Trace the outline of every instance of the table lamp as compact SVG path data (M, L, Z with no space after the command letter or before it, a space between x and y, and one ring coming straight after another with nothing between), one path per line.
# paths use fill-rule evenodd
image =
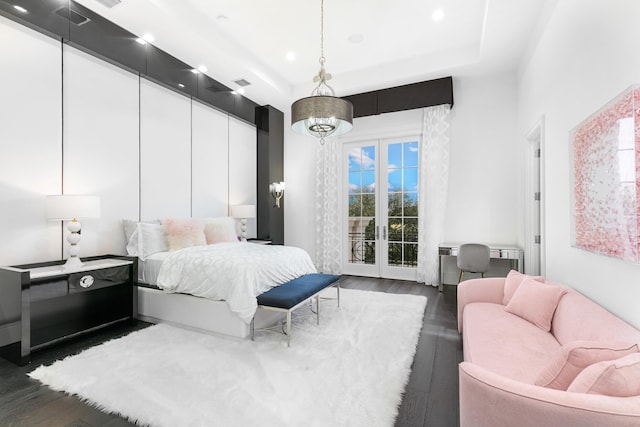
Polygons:
M78 219L91 218L99 218L100 214L100 200L98 196L75 195L51 195L46 197L46 215L48 220L53 221L67 221L67 228L70 232L66 239L70 245L68 249L69 256L63 268L70 270L79 268L83 265L78 255L79 251L79 243L81 239L81 225Z
M235 219L240 219L241 223L241 233L242 241L246 241L247 218L256 218L256 205L236 205L231 207L231 214Z

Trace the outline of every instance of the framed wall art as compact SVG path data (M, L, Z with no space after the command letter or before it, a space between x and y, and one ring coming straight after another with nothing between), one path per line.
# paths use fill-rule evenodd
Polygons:
M632 86L616 97L578 125L570 132L572 215L572 245L585 250L634 262L640 262L638 244L640 197L640 86Z

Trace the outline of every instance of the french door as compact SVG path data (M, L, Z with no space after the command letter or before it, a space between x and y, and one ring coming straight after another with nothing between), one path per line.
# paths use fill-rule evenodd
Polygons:
M416 280L416 271L418 255L418 188L419 176L418 159L419 137L372 140L344 144L342 156L343 168L342 198L347 201L343 214L343 273L348 274L409 280Z

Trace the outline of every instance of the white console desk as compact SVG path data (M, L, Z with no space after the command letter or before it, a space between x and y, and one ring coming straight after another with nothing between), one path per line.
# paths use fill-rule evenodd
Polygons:
M490 258L499 259L504 259L509 260L511 264L511 268L523 273L524 271L524 252L520 247L509 245L489 244L490 250ZM459 247L461 243L443 243L439 245L439 290L442 291L443 283L443 256L457 256Z

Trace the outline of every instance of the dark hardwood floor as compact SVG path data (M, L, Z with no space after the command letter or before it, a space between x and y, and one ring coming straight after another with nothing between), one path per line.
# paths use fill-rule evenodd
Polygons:
M458 394L458 364L462 359L461 340L457 332L456 319L456 286L446 286L442 294L434 287L420 285L413 282L347 276L343 276L341 286L348 288L381 292L423 295L428 298L423 325L411 373L396 422L395 427L454 427L459 425ZM29 378L26 374L42 364L49 364L68 355L75 354L87 348L147 326L143 321L135 325L120 324L32 353L32 363L24 367L20 367L0 358L0 426L45 426L78 427L101 426L129 426L133 425L121 417L104 413L85 404L78 399L52 390Z
M459 427L458 365L462 360L462 342L457 330L457 308L456 287L445 285L442 294L437 288L412 282L384 279L375 279L351 276L342 276L341 287L381 292L423 295L428 299L421 332L410 376L395 425L397 427Z

